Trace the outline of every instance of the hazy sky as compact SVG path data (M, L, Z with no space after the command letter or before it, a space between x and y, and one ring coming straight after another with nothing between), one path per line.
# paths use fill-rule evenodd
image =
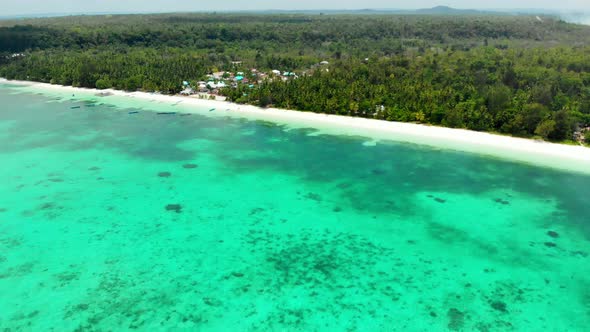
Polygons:
M590 10L590 0L491 0L485 1L463 0L447 0L443 1L435 0L294 0L283 1L275 0L221 0L217 1L205 0L0 0L0 16L16 15L20 14L102 12L153 12L190 11L233 10L286 9L353 9L374 8L403 9L433 7L439 5L446 5L458 8L498 9L505 8L529 8Z

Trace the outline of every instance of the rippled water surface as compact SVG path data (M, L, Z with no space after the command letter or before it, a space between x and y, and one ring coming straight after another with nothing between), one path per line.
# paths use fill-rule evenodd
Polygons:
M340 136L312 135L314 130L291 130L271 123L194 115L163 115L118 104L108 97L85 98L35 94L26 89L3 84L0 89L0 331L118 331L123 330L224 331L587 331L590 321L590 176L561 172L468 154L394 142L366 146L365 139ZM174 110L174 106L160 105L162 109Z

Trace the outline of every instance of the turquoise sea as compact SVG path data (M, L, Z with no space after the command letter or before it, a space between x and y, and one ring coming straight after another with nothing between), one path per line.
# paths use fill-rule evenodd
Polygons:
M208 109L200 115L159 115L155 111L175 111L179 106L124 100L124 98L50 92L3 84L0 92L0 331L509 331L588 331L590 320L590 176L554 170L477 155L391 141L368 146L365 138L318 134L312 129L292 129L274 123L208 116Z

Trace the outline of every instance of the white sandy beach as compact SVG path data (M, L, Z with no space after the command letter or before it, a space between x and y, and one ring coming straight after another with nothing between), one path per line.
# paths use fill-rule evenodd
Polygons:
M41 93L48 91L78 94L110 94L104 97L107 103L109 96L126 97L153 103L183 106L177 112L187 112L213 116L226 116L269 121L285 125L290 128L311 128L319 130L316 134L331 134L367 137L366 145L372 145L384 140L390 140L421 144L439 148L469 152L559 169L586 173L590 174L590 148L550 143L546 142L465 130L360 118L276 109L271 108L265 109L253 106L235 104L219 100L208 100L191 97L162 95L142 92L127 92L115 90L100 90L69 87L33 82L0 80L0 82L29 86ZM215 108L214 112L208 111Z

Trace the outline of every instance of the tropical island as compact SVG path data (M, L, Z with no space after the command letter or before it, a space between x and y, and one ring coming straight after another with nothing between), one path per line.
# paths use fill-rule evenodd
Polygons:
M212 98L221 96L234 103L403 122L409 122L581 144L590 141L590 69L590 27L568 23L549 16L489 15L479 12L457 15L439 10L412 15L384 14L283 13L279 14L178 14L79 16L0 21L0 77L78 87L191 95L200 93Z
M580 0L558 3L547 0L498 1L498 12L483 11L491 2L453 1L453 5L477 8L457 10L442 6L424 10L338 9L417 5L409 1L228 0L221 2L153 0L99 1L4 1L0 21L0 281L0 331L352 331L587 331L590 323L590 147L590 28L566 16L551 16L548 12L575 3L581 18L587 6ZM546 12L515 13L534 4ZM438 5L443 0L423 0L420 4ZM6 19L7 14L30 17Z

